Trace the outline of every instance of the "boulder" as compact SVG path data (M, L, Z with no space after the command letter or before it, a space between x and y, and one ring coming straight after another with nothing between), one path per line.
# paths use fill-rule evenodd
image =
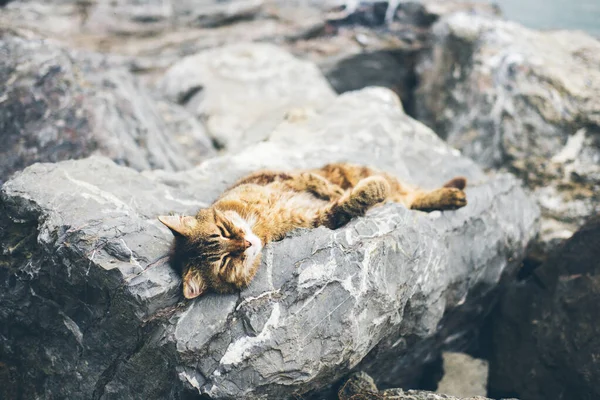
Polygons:
M513 176L506 174L488 178L478 166L449 147L429 129L404 114L397 97L389 89L371 88L341 95L319 113L309 111L279 124L268 140L210 160L193 169L179 172L155 171L138 172L101 157L30 166L3 185L0 196L0 267L0 359L26 398L176 399L190 392L214 399L289 398L309 392L316 393L360 366L384 382L406 383L403 378L471 332L487 310L503 278L515 273L527 244L536 233L539 211ZM469 178L468 205L458 211L425 213L390 204L375 209L334 232L323 227L299 231L265 248L259 272L248 288L231 295L208 294L193 301L182 301L180 281L166 261L172 235L155 217L170 212L191 213L210 204L232 181L258 168L307 168L344 160L367 164L392 172L405 181L432 189L458 174Z
M121 164L139 170L155 168L174 170L189 168L215 153L204 133L199 132L189 138L197 150L191 156L169 133L168 126L148 91L126 70L114 67L109 59L96 54L69 52L47 40L22 38L4 32L0 40L0 80L6 83L1 87L0 130L3 134L0 149L0 183L11 174L35 162L53 162L74 158L81 158L94 154L102 154Z
M317 64L337 93L361 89L370 86L382 86L393 90L400 96L405 109L411 116L414 112L413 94L417 82L415 67L419 54L431 46L432 38L431 25L444 15L460 11L488 15L496 15L500 12L495 6L484 3L473 3L462 1L428 1L367 1L348 3L339 11L330 11L324 14L326 18L325 33L289 41L287 47L297 56L311 60Z
M555 252L546 263L535 270L530 278L518 285L511 287L503 296L499 308L493 319L493 348L490 360L489 388L492 395L513 395L532 400L562 400L573 399L590 400L600 398L600 327L597 307L600 301L600 215L592 218Z
M272 129L296 108L310 107L317 110L331 103L335 96L333 91L316 66L312 63L297 59L280 48L271 44L243 43L209 50L184 58L169 69L159 84L160 91L170 100L186 106L196 117L204 121L210 135L219 143L230 151L239 150L252 143L266 139Z
M538 32L504 20L460 13L445 18L434 27L435 42L432 50L425 55L418 66L419 86L415 96L417 116L452 145L487 168L498 168L513 172L523 179L533 192L541 207L543 213L541 240L547 251L557 242L569 237L587 217L599 211L600 199L600 41L582 32L572 31Z

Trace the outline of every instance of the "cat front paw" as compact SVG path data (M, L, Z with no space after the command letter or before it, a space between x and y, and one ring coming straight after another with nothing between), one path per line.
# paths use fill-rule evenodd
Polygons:
M373 176L361 180L352 191L351 197L357 201L362 205L369 207L385 201L389 197L391 190L388 182L383 177L377 176Z

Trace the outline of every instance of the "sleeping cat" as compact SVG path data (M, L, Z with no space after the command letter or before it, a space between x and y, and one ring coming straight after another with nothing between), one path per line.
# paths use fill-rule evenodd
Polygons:
M320 169L295 172L260 171L242 179L229 189L208 208L200 210L196 216L159 216L159 220L172 230L175 237L173 260L176 268L181 270L183 281L183 295L189 299L197 297L210 289L219 292L230 292L247 286L254 276L261 261L261 251L267 243L280 240L289 232L297 228L308 228L322 226L335 230L344 225L354 217L361 216L371 207L389 201L401 203L409 208L426 211L458 209L466 205L465 178L454 178L438 190L426 191L403 184L389 174L366 167L346 163L328 164Z

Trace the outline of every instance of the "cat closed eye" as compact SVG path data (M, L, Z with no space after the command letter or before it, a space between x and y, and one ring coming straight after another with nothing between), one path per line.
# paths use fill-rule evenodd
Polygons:
M226 229L218 225L217 229L218 228L220 232L222 237L229 239L231 235L230 234Z

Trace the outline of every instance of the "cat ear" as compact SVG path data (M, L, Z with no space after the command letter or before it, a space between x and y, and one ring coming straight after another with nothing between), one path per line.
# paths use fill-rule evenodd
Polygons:
M225 216L222 212L215 208L212 208L213 212L213 214L215 221L220 220L226 220Z
M185 236L189 235L194 229L197 225L197 218L190 216L159 216L158 218L160 222L167 226L173 233Z
M192 299L198 297L206 291L207 287L206 283L202 276L198 274L186 274L183 278L183 294L186 299Z

